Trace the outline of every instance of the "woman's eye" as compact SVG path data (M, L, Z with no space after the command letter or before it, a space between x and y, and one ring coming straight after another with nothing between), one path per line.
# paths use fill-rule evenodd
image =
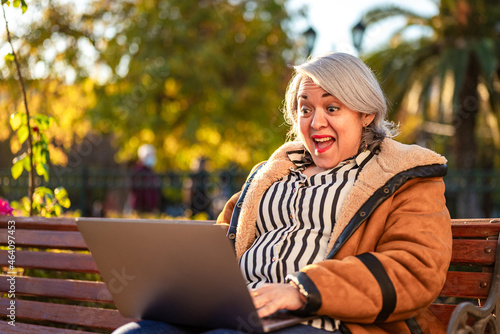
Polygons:
M332 113L340 109L339 107L333 106L328 106L327 109L328 112L332 112Z
M308 114L310 111L310 109L304 106L300 108L301 114L304 115Z

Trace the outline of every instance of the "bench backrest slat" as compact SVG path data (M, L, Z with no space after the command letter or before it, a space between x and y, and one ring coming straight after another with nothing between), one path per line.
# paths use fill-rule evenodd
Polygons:
M135 320L122 317L117 310L105 309L89 307L61 304L48 303L35 301L23 300L16 300L16 319L23 319L33 321L45 321L86 326L96 328L112 330L126 323ZM9 299L3 298L0 301L0 315L6 316Z
M87 249L87 245L79 232L67 231L50 231L28 230L23 230L23 232L16 235L16 246L49 248L64 249ZM453 252L452 263L464 263L493 264L495 260L496 244L495 240L479 240L455 239L453 242ZM0 229L0 244L6 244L8 234L6 229Z
M452 231L454 238L461 237L480 237L497 236L500 232L500 219L452 219Z
M66 253L44 252L20 250L17 250L15 254L15 266L19 268L31 268L52 270L76 272L87 273L98 273L97 267L91 255L90 254L76 253ZM8 267L8 250L0 250L0 266Z
M15 243L16 247L34 247L45 248L68 249L86 249L88 248L81 234L76 231L54 231L32 230L23 230L22 233L15 233ZM8 239L8 229L0 229L0 244L6 244Z
M451 262L453 264L466 264L489 265L493 265L495 261L495 257L497 246L496 240L474 239L453 239L452 257Z
M77 330L73 330L61 328L49 327L44 327L36 325L22 323L16 321L15 327L11 326L5 321L0 321L0 333L11 333L34 334L92 334L92 332L83 331ZM16 330L13 333L13 327Z
M440 294L440 296L446 297L450 296L466 298L486 298L490 289L493 276L493 273L471 272L460 272L448 271L445 285Z
M112 297L104 282L57 279L53 278L42 278L17 276L15 280L16 295L23 295L49 297L95 302L109 303L113 303ZM9 291L10 282L6 280L11 276L5 275L0 275L0 291Z
M35 217L20 217L4 216L0 216L0 228L6 228L12 224L7 223L14 220L16 229L28 229L47 230L70 231L78 231L76 222L74 218L48 218L33 216Z

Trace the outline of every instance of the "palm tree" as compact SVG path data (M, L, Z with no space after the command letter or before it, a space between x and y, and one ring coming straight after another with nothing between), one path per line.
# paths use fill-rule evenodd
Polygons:
M471 171L479 166L480 155L485 147L494 148L484 155L489 157L490 164L498 163L498 150L500 146L499 123L500 110L499 105L500 67L498 61L500 57L500 3L496 0L442 0L440 3L433 1L440 10L435 16L427 17L406 9L394 6L375 8L367 12L355 29L361 31L389 17L400 16L406 18L406 24L392 35L388 47L362 58L378 73L393 108L392 117L399 120L405 119L411 124L418 124L419 133L437 141L438 146L444 142L441 135L446 134L453 136L450 164L464 172ZM481 216L477 195L472 191L460 193L457 199L457 213L459 217L474 217ZM409 40L404 38L404 34L409 28L419 26L429 32L418 39ZM483 144L480 148L476 139L482 137ZM480 126L487 129L478 134Z

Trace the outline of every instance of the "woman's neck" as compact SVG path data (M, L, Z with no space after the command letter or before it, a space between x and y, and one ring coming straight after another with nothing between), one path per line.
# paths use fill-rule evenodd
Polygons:
M308 177L312 176L325 171L329 169L318 167L315 165L310 165L303 171L302 172L303 174Z

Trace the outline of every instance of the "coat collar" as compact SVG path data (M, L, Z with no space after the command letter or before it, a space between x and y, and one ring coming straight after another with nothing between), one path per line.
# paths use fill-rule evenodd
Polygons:
M446 158L428 149L415 145L405 145L390 139L385 139L380 146L380 153L371 159L367 165L363 168L348 195L340 212L331 237L327 254L332 248L334 243L356 213L369 198L390 179L399 173L403 172L415 167L446 163ZM286 143L276 150L265 165L259 171L250 185L241 209L237 231L236 244L235 246L238 260L251 245L255 239L258 210L259 203L265 191L275 182L289 174L291 168L295 166L289 158L286 151L299 150L304 147L300 141Z

